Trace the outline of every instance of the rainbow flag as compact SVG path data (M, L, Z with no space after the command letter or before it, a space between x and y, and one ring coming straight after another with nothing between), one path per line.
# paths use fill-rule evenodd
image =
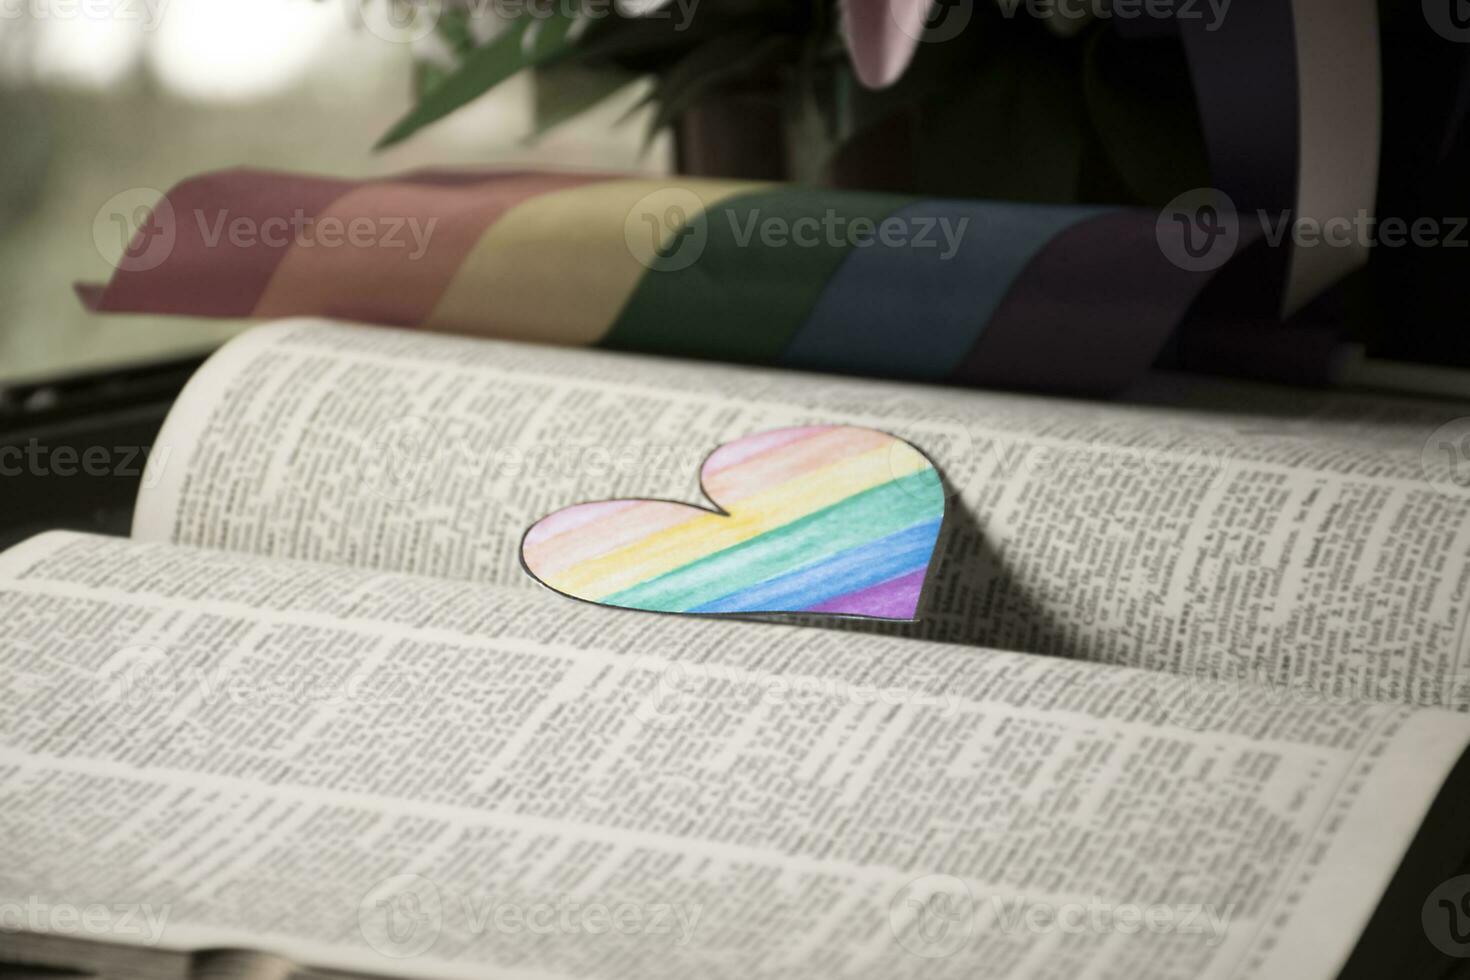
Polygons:
M533 172L425 172L357 181L239 169L207 174L176 185L139 224L109 284L78 287L95 311L268 318L307 315L493 337L936 382L1102 393L1127 385L1148 368L1211 276L1170 262L1171 236L1183 232L1143 209L944 200L744 182Z

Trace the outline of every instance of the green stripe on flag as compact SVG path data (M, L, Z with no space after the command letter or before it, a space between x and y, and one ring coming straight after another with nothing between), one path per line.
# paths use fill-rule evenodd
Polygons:
M912 197L803 188L777 188L735 196L689 222L693 234L706 236L697 258L684 268L647 271L601 344L614 349L752 363L772 363L782 354L853 247L853 236L872 240L875 226L895 211L918 200Z

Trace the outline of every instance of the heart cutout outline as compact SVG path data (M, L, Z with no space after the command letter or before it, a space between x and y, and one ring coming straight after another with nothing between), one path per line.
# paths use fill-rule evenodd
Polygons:
M605 607L687 616L777 619L824 617L886 622L915 622L932 579L930 574L948 516L948 495L939 468L920 449L898 436L873 428L821 423L758 432L721 444L698 467L702 503L643 497L605 499L571 505L541 517L524 532L518 554L524 571L540 584L564 597Z

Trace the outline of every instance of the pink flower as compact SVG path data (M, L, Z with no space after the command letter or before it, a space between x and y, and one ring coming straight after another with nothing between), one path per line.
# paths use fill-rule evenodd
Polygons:
M883 88L897 82L912 59L936 0L846 0L843 4L843 35L858 78L868 88ZM647 16L665 8L674 0L617 0L618 9L627 16Z
M871 88L887 87L899 79L912 59L925 27L934 0L846 0L844 6L843 29L856 75L863 84Z

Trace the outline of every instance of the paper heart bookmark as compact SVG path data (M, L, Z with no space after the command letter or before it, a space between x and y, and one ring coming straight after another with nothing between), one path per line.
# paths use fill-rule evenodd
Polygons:
M534 524L522 538L521 561L532 576L560 594L603 605L656 612L712 615L818 614L907 621L914 620L945 514L946 494L934 464L910 444L884 432L849 426L826 425L782 429L756 434L725 444L708 457L700 472L702 490L715 509L664 500L628 499L579 504L556 512Z

